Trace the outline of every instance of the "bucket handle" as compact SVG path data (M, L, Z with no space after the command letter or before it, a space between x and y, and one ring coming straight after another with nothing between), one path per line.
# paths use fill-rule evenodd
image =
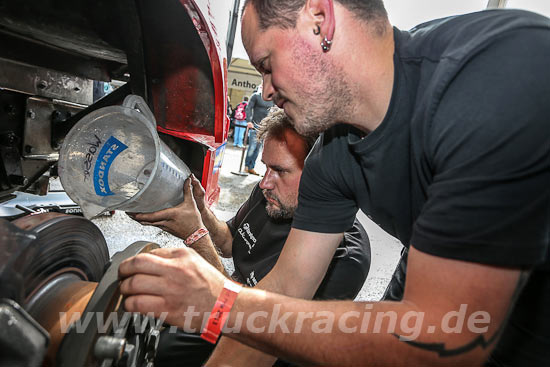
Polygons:
M147 104L141 96L129 94L124 100L122 104L123 107L127 107L136 110L145 116L152 124L156 129L156 120L153 114L149 108Z

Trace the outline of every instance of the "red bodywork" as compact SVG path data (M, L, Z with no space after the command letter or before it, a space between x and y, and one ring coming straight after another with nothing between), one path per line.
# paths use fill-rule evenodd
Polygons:
M195 58L197 45L190 42L188 38L179 36L185 31L180 28L184 22L166 26L162 44L151 41L149 46L146 32L144 43L147 55L150 90L149 103L153 108L159 131L184 140L198 143L206 147L202 169L201 181L206 193L207 201L211 204L217 200L219 193L218 179L229 128L229 119L226 114L227 106L227 59L220 55L222 49L211 14L203 15L193 0L179 0L179 4L184 8L197 32L210 61L211 76L205 74L199 63L186 61ZM150 40L161 38L157 35L150 36Z

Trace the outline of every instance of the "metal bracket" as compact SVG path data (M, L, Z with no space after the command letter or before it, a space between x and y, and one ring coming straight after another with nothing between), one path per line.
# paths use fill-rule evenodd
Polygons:
M58 99L86 105L92 104L93 100L93 82L87 79L56 71L15 62L0 58L0 85L2 88L20 92L31 95L36 95L44 97Z
M45 354L49 343L49 335L18 303L10 299L0 299L0 350L2 350L0 361L0 366L8 365L12 367L37 367L41 366Z
M102 98L93 104L82 110L78 113L67 119L62 121L52 121L52 131L51 136L52 142L62 143L65 137L74 125L82 118L88 114L100 108L118 104L120 104L127 95L131 92L130 85L126 83L111 93Z
M51 161L57 161L59 157L60 142L51 140L52 134L52 126L69 118L85 108L85 106L40 98L32 97L27 99L26 108L24 129L23 148L23 157L30 159L35 159Z

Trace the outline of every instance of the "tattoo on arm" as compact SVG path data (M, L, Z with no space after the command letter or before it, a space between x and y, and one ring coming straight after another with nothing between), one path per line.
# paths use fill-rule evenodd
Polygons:
M405 338L396 334L392 334L400 340L414 347L428 351L436 352L440 357L450 357L466 353L472 350L478 346L481 346L484 350L489 346L496 340L500 333L502 325L497 332L487 342L482 334L480 335L470 342L460 347L452 349L447 349L444 343L427 343L417 342L412 340L408 340Z
M457 348L449 349L446 348L445 343L423 343L412 340L394 333L393 335L399 339L399 340L417 348L437 353L441 357L450 357L466 353L474 349L479 346L485 349L488 347L498 339L502 333L512 312L513 308L523 289L530 275L530 271L521 271L516 288L512 296L509 308L506 316L499 328L490 339L486 340L484 336L480 335L470 342Z

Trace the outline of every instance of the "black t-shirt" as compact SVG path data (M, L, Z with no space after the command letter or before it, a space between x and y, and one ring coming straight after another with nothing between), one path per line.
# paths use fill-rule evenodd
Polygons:
M549 364L550 358L550 272L549 247L550 223L550 20L527 11L495 10L438 20L421 25L407 33L394 29L396 48L394 57L395 81L388 113L379 127L366 136L348 125L337 125L324 133L307 159L300 185L299 204L293 223L294 227L315 232L336 233L348 227L359 207L386 231L423 252L449 258L495 265L534 268L534 273L519 300L494 357L511 365Z
M254 287L275 265L291 228L291 220L275 220L268 216L265 208L266 201L258 185L256 185L247 201L241 207L235 216L227 223L233 236L232 253L235 269L233 276L240 282ZM345 233L344 238L337 250L326 274L315 296L316 299L354 299L361 288L368 274L370 266L370 246L368 236L360 223L356 219Z

